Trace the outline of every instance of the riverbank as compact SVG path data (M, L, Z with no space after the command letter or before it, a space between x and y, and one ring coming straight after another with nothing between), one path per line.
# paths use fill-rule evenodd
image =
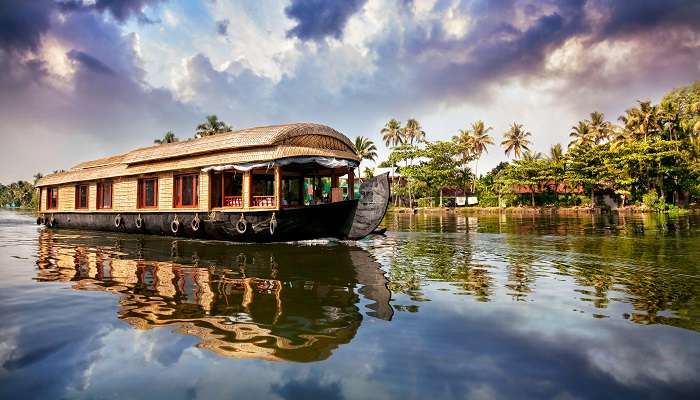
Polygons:
M562 207L547 206L543 207L517 206L519 207L416 207L412 208L404 207L390 207L390 211L397 213L452 213L475 214L500 214L504 213L513 214L559 214L563 215L586 214L597 214L610 212L623 213L657 213L656 209L651 209L644 206L630 206L620 207L615 210L610 210L605 208L584 206ZM668 213L686 214L687 213L700 213L700 208L696 206L688 208L678 208L666 211Z

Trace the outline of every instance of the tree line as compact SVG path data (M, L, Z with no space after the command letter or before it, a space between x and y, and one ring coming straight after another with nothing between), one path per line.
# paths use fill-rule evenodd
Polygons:
M380 163L379 167L397 167L403 182L394 186L394 194L412 207L414 198L436 197L443 188L463 188L466 193L477 196L481 206L508 206L524 204L534 206L596 205L597 194L607 194L622 206L633 203L660 210L697 201L700 197L700 81L668 92L657 105L647 101L639 101L619 116L617 124L607 120L602 112L592 112L588 118L573 125L569 133L570 141L565 149L561 144L553 144L546 155L532 149L532 133L516 121L503 133L500 145L511 162L503 162L483 176L478 175L478 160L496 143L489 133L494 129L479 119L447 141L429 141L417 120L411 118L403 127L397 119L390 119L380 131L383 142L391 150L388 159ZM376 160L376 144L364 137L357 137L356 148L363 159Z
M42 174L38 173L34 176L34 183L22 180L6 185L0 184L0 207L10 207L31 209L37 207L39 201L38 196L38 191L35 190L35 184L42 176Z

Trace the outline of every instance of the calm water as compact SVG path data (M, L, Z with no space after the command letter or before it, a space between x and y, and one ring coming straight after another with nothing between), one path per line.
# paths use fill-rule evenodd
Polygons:
M433 216L387 215L388 235L351 243L323 241L281 245L244 245L37 228L31 216L0 210L0 398L273 398L280 399L303 398L464 398L471 399L697 398L700 391L700 217L534 217L437 215Z

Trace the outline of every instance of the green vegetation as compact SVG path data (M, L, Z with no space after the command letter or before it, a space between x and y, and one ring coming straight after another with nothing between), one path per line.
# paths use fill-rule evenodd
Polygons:
M206 116L204 123L199 124L196 128L196 132L193 138L184 139L187 141L198 138L210 136L231 131L232 127L219 119L215 114ZM152 142L159 145L178 142L179 140L172 131L169 131L164 134L163 138L156 139Z
M205 122L197 126L196 131L195 138L199 138L227 132L231 131L232 127L228 125L224 122L219 120L216 115L210 115L206 117Z
M0 207L11 207L32 209L37 207L39 202L38 191L34 189L34 185L42 176L42 174L38 173L34 175L34 184L26 181L17 181L6 186L0 183Z
M445 188L465 188L466 194L477 195L481 206L510 206L514 205L549 206L609 205L612 201L621 206L636 204L649 210L666 211L700 200L700 81L669 92L657 106L649 101L640 101L619 117L620 126L608 121L601 112L592 112L589 119L580 121L572 127L567 152L559 144L553 145L547 156L532 150L532 134L521 124L514 122L504 134L501 144L506 156L515 158L510 162L503 163L485 175L478 177L478 160L495 141L487 134L492 129L482 121L477 121L449 141L426 142L424 131L416 142L407 132L412 132L408 125L402 128L399 120L391 119L381 131L383 141L391 150L390 157L379 166L396 166L404 182L393 184L398 203L413 207L413 198L439 197ZM607 198L608 204L597 204L603 197ZM468 166L473 160L475 164L473 173ZM431 203L420 199L418 205ZM410 124L421 126L414 119Z
M354 145L357 152L360 157L360 164L362 160L366 160L375 161L377 154L376 150L377 150L376 146L374 142L363 136L358 136L355 141ZM361 178L361 170L359 164L358 167L359 177Z
M158 139L154 140L155 145L156 144L164 144L178 142L179 140L172 131L167 131L164 135L162 139Z

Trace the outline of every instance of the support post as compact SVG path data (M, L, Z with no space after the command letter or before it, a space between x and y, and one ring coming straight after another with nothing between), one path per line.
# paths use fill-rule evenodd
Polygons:
M352 201L355 197L354 190L354 172L355 171L351 170L348 173L348 199Z
M281 175L281 169L279 166L275 166L274 171L274 188L275 204L275 208L280 209L282 204Z
M243 174L243 185L242 196L243 208L246 209L250 208L252 198L251 193L252 184L251 175L251 171L244 171Z
M299 206L304 206L305 204L305 196L306 194L304 190L305 177L302 175L299 179Z

